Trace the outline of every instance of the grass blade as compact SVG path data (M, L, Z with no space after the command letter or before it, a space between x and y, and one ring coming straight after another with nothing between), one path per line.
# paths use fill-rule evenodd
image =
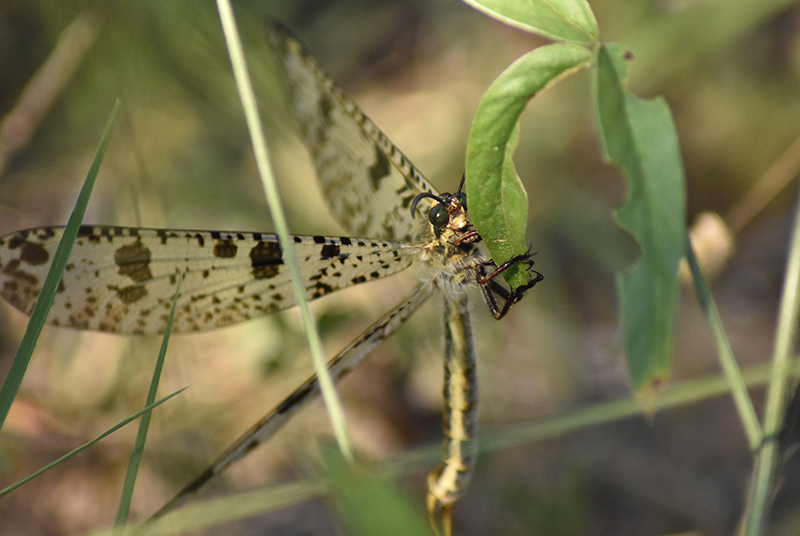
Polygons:
M142 456L152 413L151 409L143 412L132 455L130 460L117 515L115 522L115 527L122 527L127 519L136 479ZM178 299L180 295L180 290L183 279L183 271L177 281L170 312L168 318L159 353L154 370L145 406L151 407L155 399L162 372Z
M766 439L758 450L751 480L751 491L745 514L745 535L756 536L766 532L769 505L775 490L774 478L777 467L779 452L779 437L787 402L791 361L798 337L798 321L800 321L800 199L796 207L793 233L782 293L772 360L772 372L767 391L764 418L764 435Z
M185 388L171 394L164 398L147 406L141 410L120 422L86 443L55 460L28 476L0 491L0 497L4 496L47 471L93 445L124 426L172 398L186 389Z
M722 322L708 286L697 262L691 242L687 240L687 258L692 274L698 300L708 320L714 336L720 363L727 378L730 383L732 394L751 448L755 450L761 442L763 435L755 410L749 397L745 383L728 338L722 326Z
M283 254L283 259L292 276L292 285L297 301L315 370L318 376L321 390L338 444L345 456L352 460L346 429L343 410L335 390L334 384L327 370L319 334L307 303L297 260L293 252L288 226L281 202L270 159L252 85L242 49L241 41L229 0L217 0L218 9L233 69L236 84L250 133L258 169L265 191L269 208Z
M91 166L69 218L49 271L33 310L25 332L9 372L0 390L0 430L3 425L23 379L40 333L47 317L80 227L108 144L120 103L118 99L107 123L99 146Z

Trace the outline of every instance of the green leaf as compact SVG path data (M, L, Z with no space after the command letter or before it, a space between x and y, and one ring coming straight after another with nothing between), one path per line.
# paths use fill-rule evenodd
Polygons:
M618 223L637 240L641 249L641 257L631 270L618 276L618 288L629 370L634 384L641 395L668 378L679 286L678 265L686 250L685 182L677 135L668 105L662 97L644 101L625 91L626 68L623 48L617 45L598 48L594 86L597 114L601 140L606 159L620 167L630 181L628 201L616 211Z
M540 34L551 39L582 44L592 44L598 41L598 25L590 6L585 0L463 0L468 4L492 17L511 25L530 32Z
M466 190L469 214L475 227L489 250L494 261L499 265L515 256L526 252L525 230L527 215L527 195L514 167L512 155L517 142L519 117L529 99L564 76L592 63L592 53L581 46L569 44L553 44L535 49L516 61L491 84L478 106L469 137L466 160ZM513 267L502 274L513 289L529 283L522 267Z

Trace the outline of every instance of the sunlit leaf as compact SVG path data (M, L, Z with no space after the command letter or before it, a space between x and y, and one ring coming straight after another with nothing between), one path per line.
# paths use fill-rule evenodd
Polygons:
M626 67L622 47L615 46L598 50L594 87L600 135L606 159L621 168L629 182L628 200L616 212L619 224L637 240L641 250L640 258L632 268L618 277L618 287L629 370L635 387L644 395L668 377L679 286L678 275L679 262L685 253L685 182L677 135L668 105L663 98L648 100L639 99L625 90Z
M595 43L598 39L598 25L590 6L585 0L464 0L468 4L485 13L512 26L556 40L585 44Z
M527 195L514 167L512 155L517 142L517 125L519 116L529 99L562 77L591 63L593 54L582 46L567 44L554 44L535 49L512 64L492 83L479 104L469 137L466 162L466 188L469 214L497 265L527 251L528 245L525 240L525 230L527 215ZM511 288L517 288L529 282L521 267L503 272Z

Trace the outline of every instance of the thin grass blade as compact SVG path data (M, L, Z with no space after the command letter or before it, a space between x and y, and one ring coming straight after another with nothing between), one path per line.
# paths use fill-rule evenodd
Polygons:
M127 519L137 475L143 453L152 412L148 410L143 413L127 472L119 507L115 523L115 527L122 527ZM156 396L162 372L179 296L184 275L182 271L177 282L170 311L157 360L155 366L145 406L151 406Z
M730 383L731 391L751 449L755 450L762 441L763 433L754 408L747 392L747 388L734 354L709 288L696 259L691 242L687 239L687 258L692 274L698 300L708 320L714 336L720 363L727 378Z
M306 335L315 370L318 376L321 390L337 441L345 456L352 459L344 416L344 412L335 390L334 383L327 370L319 334L307 303L297 260L293 252L292 243L274 175L252 84L244 56L241 41L229 0L217 0L218 10L231 60L236 84L250 133L258 169L265 191L269 208L283 254L283 259L292 277L292 284Z
M117 99L105 129L98 149L70 216L39 297L35 305L13 363L0 391L0 429L1 429L24 377L37 341L45 322L83 219L113 128L120 103Z
M93 445L119 429L148 412L184 391L187 388L183 388L156 402L151 404L115 425L83 445L73 450L57 459L23 479L0 491L0 497L4 496L47 471Z

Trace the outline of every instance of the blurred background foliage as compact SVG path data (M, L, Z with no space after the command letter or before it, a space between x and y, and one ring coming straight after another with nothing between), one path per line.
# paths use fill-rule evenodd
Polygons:
M87 223L211 229L270 230L269 222L213 2L5 0L0 9L0 233L64 222L117 96L124 103L87 217ZM740 363L745 367L768 359L796 191L793 180L800 162L800 10L794 2L730 0L593 1L603 40L621 42L633 52L630 87L639 96L665 95L675 115L687 172L689 225L707 210L719 214L732 231L735 248L715 274L713 290ZM629 395L615 303L614 272L635 261L636 246L615 227L610 211L625 199L625 185L617 172L600 162L590 101L588 73L584 71L537 98L524 115L516 162L530 199L528 236L545 279L500 323L473 300L480 364L482 425L489 430ZM454 189L461 175L470 120L482 92L509 62L546 41L505 26L454 0L247 2L235 3L293 233L342 234L316 189L310 163L297 138L260 27L264 16L276 17L292 28L345 90L443 192ZM482 455L472 487L453 511L458 534L732 534L741 511L752 457L729 398L591 428L557 439ZM214 333L172 338L162 393L190 384L188 391L156 412L133 507L136 518L147 516L311 372L297 317L289 312ZM159 339L125 338L46 328L20 396L0 436L0 481L9 484L141 408ZM346 380L341 388L358 451L378 461L409 448L441 441L441 305L433 302ZM72 534L112 523L133 434L124 431L0 501L0 534ZM329 428L321 405L315 404L267 445L219 480L208 494L296 479L317 472L317 443ZM331 356L412 288L413 273L332 295L315 306ZM716 372L712 339L690 290L686 290L678 314L673 382ZM220 529L216 533L332 534L342 530L324 503L312 501ZM799 477L789 464L774 511L776 532L795 533ZM0 371L6 372L27 319L4 305L0 310ZM425 465L402 482L423 509ZM783 179L790 185L759 204L752 192ZM712 232L711 245L725 240Z

